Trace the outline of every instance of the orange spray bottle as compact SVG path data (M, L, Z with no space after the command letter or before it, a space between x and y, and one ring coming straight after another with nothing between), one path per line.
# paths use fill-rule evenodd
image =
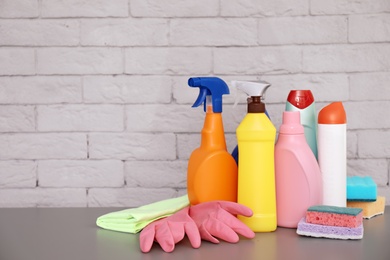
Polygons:
M203 202L215 200L237 201L237 165L233 157L227 151L222 116L222 95L229 94L229 89L226 83L218 77L200 77L188 79L188 85L191 87L199 87L200 91L199 95L192 107L197 107L203 103L206 114L203 128L201 134L201 145L193 151L188 162L187 183L187 188L189 200L191 205L195 205Z

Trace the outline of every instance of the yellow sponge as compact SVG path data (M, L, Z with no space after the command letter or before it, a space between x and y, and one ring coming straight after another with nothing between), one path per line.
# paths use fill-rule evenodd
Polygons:
M347 207L358 208L364 209L363 210L363 218L368 219L381 214L384 214L385 208L385 197L379 196L378 196L376 201L372 202L364 201L347 201Z

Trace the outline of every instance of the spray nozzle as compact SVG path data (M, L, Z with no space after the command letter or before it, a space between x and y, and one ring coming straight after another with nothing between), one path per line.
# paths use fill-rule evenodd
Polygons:
M244 92L248 95L247 101L248 105L248 112L252 113L265 112L265 106L263 102L261 101L265 99L265 95L266 91L271 85L270 83L263 81L254 82L248 81L231 81L232 85L238 89ZM238 100L236 99L235 106L238 102Z
M244 92L249 96L260 96L262 101L263 100L265 99L265 94L267 90L271 85L271 84L265 81L251 82L253 81L231 81L232 85L238 89L242 90Z
M265 94L266 90L272 85L270 83L263 81L254 82L250 81L232 81L231 83L233 87L234 87L242 91L247 94L247 103L250 103L252 100L251 96L260 96L261 101L265 99ZM241 98L241 94L237 94L236 97L234 104L234 108L238 103Z
M195 78L189 78L188 83L189 87L199 87L200 89L199 95L192 107L196 107L201 105L203 103L205 112L207 111L207 107L206 103L209 105L207 101L211 96L211 101L213 112L218 113L222 113L222 94L230 94L229 89L226 83L221 79L217 77L197 77Z

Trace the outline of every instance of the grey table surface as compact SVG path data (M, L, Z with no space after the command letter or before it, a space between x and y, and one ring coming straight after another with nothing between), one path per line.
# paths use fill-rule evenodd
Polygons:
M95 222L98 217L106 213L120 210L120 208L0 208L0 260L53 260L72 259L76 260L103 259L115 260L128 259L224 259L326 259L330 260L345 259L351 259L390 260L390 207L386 206L387 213L364 221L364 237L360 240L339 240L298 236L295 229L279 228L274 232L266 233L257 233L254 239L241 238L239 242L235 244L226 243L214 244L204 241L199 249L193 249L187 238L177 244L174 253L164 253L156 243L148 254L142 253L139 248L139 234L133 234L117 232L102 229L96 226Z

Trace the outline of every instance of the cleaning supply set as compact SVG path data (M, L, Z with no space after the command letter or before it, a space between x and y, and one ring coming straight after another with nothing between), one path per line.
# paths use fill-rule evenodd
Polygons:
M172 252L177 244L187 235L193 248L199 248L202 240L218 244L220 239L234 244L239 241L239 235L249 238L255 237L254 232L272 232L278 227L296 228L299 235L342 239L362 239L364 230L362 219L384 213L384 197L376 196L376 186L371 178L365 181L347 178L346 173L346 114L341 102L335 102L323 107L316 119L314 98L310 90L292 90L287 97L286 105L278 136L275 127L266 113L264 98L266 91L271 85L266 82L233 81L232 85L247 94L247 113L236 129L237 146L230 155L227 151L222 116L222 96L229 93L229 88L222 79L215 77L193 77L188 80L188 86L200 89L199 95L192 107L204 106L205 118L201 136L200 146L192 152L188 162L187 177L187 195L182 197L159 202L137 208L110 213L97 218L97 226L111 230L134 233L140 232L140 248L142 252L149 252L154 242L158 243L165 252Z

